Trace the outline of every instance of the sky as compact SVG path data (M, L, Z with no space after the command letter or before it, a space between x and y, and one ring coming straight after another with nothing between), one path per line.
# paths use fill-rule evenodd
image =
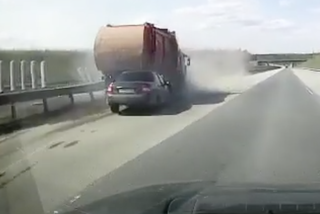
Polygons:
M100 27L107 24L139 24L147 21L152 22L161 27L176 31L180 44L183 48L194 49L244 49L257 53L280 52L307 52L320 51L320 0L173 0L45 0L0 0L0 48L19 49L92 49L96 34Z

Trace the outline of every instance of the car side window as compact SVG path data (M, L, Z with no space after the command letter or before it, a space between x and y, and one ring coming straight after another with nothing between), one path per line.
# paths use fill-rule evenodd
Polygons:
M155 74L155 78L156 76L155 81L157 84L158 85L162 85L161 79L160 79L158 74Z
M162 86L163 84L164 86L165 82L161 75L157 75L158 78Z

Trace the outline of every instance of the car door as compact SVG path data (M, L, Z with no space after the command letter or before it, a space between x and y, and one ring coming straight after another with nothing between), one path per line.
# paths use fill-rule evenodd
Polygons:
M158 74L156 74L157 79L159 83L159 90L161 94L162 100L165 101L167 100L169 92L168 87L165 83L164 79Z

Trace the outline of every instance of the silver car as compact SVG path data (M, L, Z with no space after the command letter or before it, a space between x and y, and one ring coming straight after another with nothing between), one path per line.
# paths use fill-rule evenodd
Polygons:
M113 113L119 113L119 107L122 105L129 107L139 108L150 107L158 107L164 105L168 101L170 94L170 83L164 80L163 77L156 72L150 71L124 71L110 84L107 90L107 97L110 108Z

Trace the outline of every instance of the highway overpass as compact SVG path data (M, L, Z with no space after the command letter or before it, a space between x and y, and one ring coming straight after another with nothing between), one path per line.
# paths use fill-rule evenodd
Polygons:
M263 65L276 64L286 65L290 65L290 64L294 66L301 63L305 62L309 59L258 59L257 61L259 65Z

